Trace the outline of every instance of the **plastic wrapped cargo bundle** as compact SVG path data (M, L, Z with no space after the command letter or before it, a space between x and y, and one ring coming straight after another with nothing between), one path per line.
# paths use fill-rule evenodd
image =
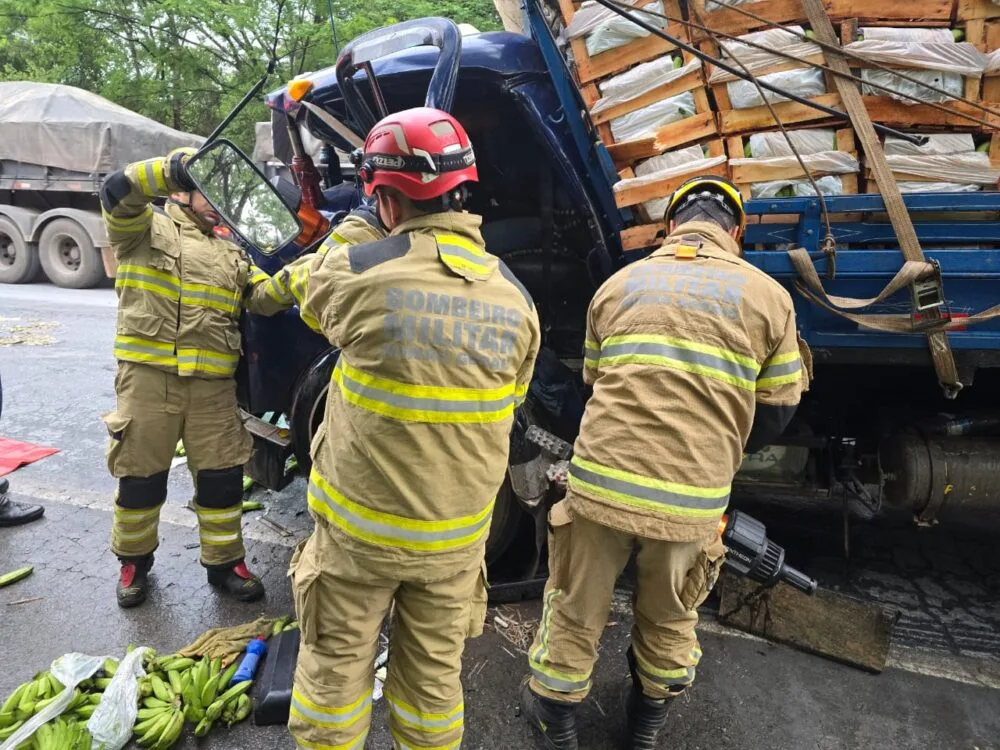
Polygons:
M645 136L664 126L691 116L695 114L694 95L688 92L683 94L656 102L610 121L612 136L617 143Z
M758 80L804 98L810 98L827 93L823 71L813 68L779 72L760 76ZM733 109L739 110L763 105L764 101L753 82L741 80L727 83L727 91ZM768 102L775 103L790 101L786 97L767 90L763 91Z
M781 180L751 184L751 198L796 197L807 197L817 194L812 184L807 180ZM821 194L825 196L835 196L843 194L843 184L841 178L833 175L828 175L816 178L816 184Z
M884 145L884 151L887 156L901 155L906 156L933 155L948 155L972 153L976 151L975 141L972 134L933 134L926 135L927 141L924 145L918 145L908 141L890 136L886 138Z
M618 15L614 16L600 23L586 38L586 46L588 54L592 56L620 47L634 40L648 36L650 32L629 20ZM663 5L661 0L657 0L643 7L650 12L663 14ZM643 18L652 25L661 25L662 19L647 15ZM636 12L637 17L643 17L642 13Z
M986 56L970 43L936 43L874 39L851 42L843 48L863 59L887 65L897 65L958 74L964 76L979 76L983 73L987 61Z
M956 43L952 30L945 28L866 27L860 27L858 31L859 40L877 40L930 43Z
M988 56L984 71L985 75L989 76L996 75L1000 75L1000 49L992 51Z
M890 168L894 174L910 175L943 181L949 181L959 176L964 184L995 185L1000 179L1000 170L992 166L988 154L979 152L962 154L908 156L910 155L887 155L886 159Z
M786 29L770 29L742 35L738 38L769 48L778 49L789 55L802 58L822 54L822 49L814 43L804 41L791 32L804 33L803 27L792 25ZM789 59L734 40L719 40L724 59L737 59L753 73L787 63ZM708 81L712 83L719 83L739 78L717 67Z
M615 12L599 4L593 0L586 0L575 13L569 25L566 29L566 36L570 39L575 39L589 34L606 21L616 18L621 18ZM635 6L638 0L621 0L625 4Z
M719 10L729 7L736 6L757 2L760 0L706 0L705 9L708 12Z
M954 193L977 192L982 190L982 185L976 184L933 182L909 181L897 181L897 185L901 193L907 194L916 193Z
M908 76L920 82L906 80L888 71L873 69L861 69L862 93L867 96L886 96L907 104L916 104L920 102L933 103L944 103L964 96L964 78L959 74L925 70L911 70L906 72ZM941 93L928 88L920 83L929 84L948 93Z
M820 128L786 131L796 150L801 154L814 154L837 149L837 141L836 130ZM764 158L782 156L792 156L793 153L784 134L780 132L753 133L749 138L749 158Z
M701 146L693 146L657 156L640 163L635 166L636 177L620 181L614 188L616 192L649 184L662 179L703 172L726 162L726 156L706 157ZM645 202L643 206L653 221L661 220L670 195L664 196Z
M702 62L696 59L684 66L680 57L667 55L652 61L641 64L624 73L614 76L599 84L602 97L591 109L592 114L596 115L608 109L624 104L641 96L653 89L673 82L701 68Z

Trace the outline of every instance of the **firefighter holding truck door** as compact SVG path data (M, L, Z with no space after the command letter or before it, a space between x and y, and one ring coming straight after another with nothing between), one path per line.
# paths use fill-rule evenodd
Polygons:
M465 130L450 114L425 107L391 114L373 127L366 141L358 174L390 236L375 243L338 249L288 269L288 287L301 296L300 313L341 349L321 426L311 445L313 464L307 502L316 523L314 532L296 551L289 566L301 636L288 728L300 747L362 749L370 727L374 663L381 624L394 602L389 669L385 690L396 748L458 748L462 742L464 709L460 671L465 639L482 633L487 599L484 555L495 496L504 481L514 409L525 397L540 342L540 327L532 299L504 264L485 250L478 216L463 212L467 184L478 180L473 151Z
M583 380L592 387L570 465L567 496L550 510L550 568L541 623L529 655L530 677L521 687L521 707L551 750L577 749L574 711L590 690L597 645L608 618L615 583L635 545L638 549L633 631L627 657L633 683L627 705L627 747L633 750L654 748L671 702L693 682L701 653L696 635L697 611L717 579L726 552L717 531L744 451L755 452L783 433L797 406L804 384L792 299L778 283L740 258L745 216L740 192L725 179L704 176L682 184L671 197L665 216L670 235L652 255L617 272L597 291L588 311Z
M241 351L240 316L243 309L270 316L290 306L273 287L269 276L252 266L241 247L212 234L221 219L187 175L185 165L194 149L181 149L165 157L135 163L109 176L102 187L101 199L106 228L117 259L118 312L114 351L119 366L116 378L117 409L103 418L111 437L107 455L110 472L119 480L111 538L112 551L122 560L116 598L123 608L142 604L148 593L148 574L158 542L158 515L167 495L168 472L179 437L183 439L195 485L195 507L199 524L202 563L208 570L208 582L241 601L253 601L264 595L262 583L247 569L241 530L242 475L253 444L238 414L234 375ZM153 210L152 200L163 195L169 197L164 214Z

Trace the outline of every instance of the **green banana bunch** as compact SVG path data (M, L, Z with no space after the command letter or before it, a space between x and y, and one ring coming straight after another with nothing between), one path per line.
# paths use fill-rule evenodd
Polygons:
M91 736L83 723L69 720L61 716L41 726L30 739L20 746L32 750L89 750L92 743Z
M151 709L147 708L138 710L138 721L132 729L138 745L143 748L148 748L152 750L164 750L173 746L179 739L183 728L184 716L180 710L172 706Z

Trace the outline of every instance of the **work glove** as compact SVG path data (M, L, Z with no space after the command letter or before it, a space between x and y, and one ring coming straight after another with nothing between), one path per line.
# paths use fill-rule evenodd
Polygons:
M188 161L198 150L192 147L183 147L171 151L167 156L168 167L170 180L179 187L182 191L189 192L197 189L196 185L191 178L187 171L186 165Z

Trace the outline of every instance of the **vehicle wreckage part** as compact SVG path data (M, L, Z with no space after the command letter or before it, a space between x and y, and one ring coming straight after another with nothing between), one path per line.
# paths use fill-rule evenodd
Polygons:
M959 515L964 511L1000 511L1000 439L992 438L940 436L925 435L915 429L906 429L891 436L880 446L879 457L885 483L884 498L889 505L913 510L917 523L934 524L942 514L949 516Z

